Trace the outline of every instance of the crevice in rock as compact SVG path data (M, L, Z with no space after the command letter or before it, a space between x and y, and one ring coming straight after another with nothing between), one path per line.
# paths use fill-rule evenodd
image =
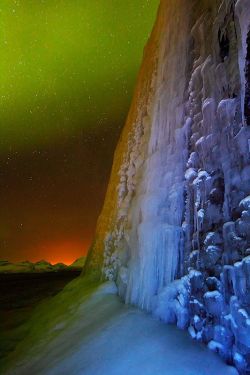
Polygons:
M250 125L250 31L249 29L247 36L247 51L246 58L245 69L246 85L244 110L246 123L249 127Z
M218 32L218 37L220 49L220 57L222 62L224 62L225 58L229 56L230 43L229 40L227 33L228 32L222 32L220 28Z

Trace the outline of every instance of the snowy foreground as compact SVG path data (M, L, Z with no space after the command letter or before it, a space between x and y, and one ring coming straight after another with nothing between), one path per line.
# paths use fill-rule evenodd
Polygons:
M77 306L76 319L65 325L61 323L55 329L61 332L49 342L46 342L46 338L29 353L29 349L25 357L19 365L11 368L6 374L45 375L134 375L218 375L237 374L236 370L225 365L218 356L208 350L205 346L193 341L185 331L178 330L175 326L166 325L140 310L122 304L116 295L116 289L113 283L106 283L99 287Z

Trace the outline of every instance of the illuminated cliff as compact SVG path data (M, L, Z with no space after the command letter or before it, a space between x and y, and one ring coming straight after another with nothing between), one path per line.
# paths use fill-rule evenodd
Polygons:
M192 337L205 343L230 363L234 363L243 374L249 372L250 354L250 194L250 6L249 0L162 0L153 32L144 52L144 57L129 115L115 153L112 172L103 210L98 221L95 241L88 258L85 271L116 282L121 296L126 301L150 311L167 322L176 322L179 327L188 329Z

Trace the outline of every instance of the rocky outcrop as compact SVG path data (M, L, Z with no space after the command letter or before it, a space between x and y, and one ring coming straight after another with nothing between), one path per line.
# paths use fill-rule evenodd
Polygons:
M103 210L98 222L96 238L86 264L85 272L95 272L97 276L116 281L120 294L125 301L151 311L166 322L176 322L179 327L186 328L194 339L205 343L230 363L234 363L242 374L250 374L250 162L250 117L249 113L250 83L250 4L248 0L170 0L161 2L155 27L144 53L144 58L130 112L119 143L116 150L111 178Z
M14 263L12 263L6 260L0 260L0 273L26 273L33 272L34 270L34 265L32 262L26 261Z
M6 260L0 260L0 273L44 273L48 272L71 271L81 271L84 265L85 261L85 257L83 256L74 261L71 265L68 266L63 263L57 263L53 265L45 260L42 260L34 263L27 261L12 263Z
M82 269L85 263L86 257L84 256L81 257L76 259L73 263L68 266L68 269L74 270L78 270Z

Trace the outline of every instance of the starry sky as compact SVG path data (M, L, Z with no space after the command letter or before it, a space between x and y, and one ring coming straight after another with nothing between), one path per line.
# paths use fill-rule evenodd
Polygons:
M46 259L54 263L60 261L67 263L86 253L93 239L96 221L101 209L112 164L114 150L128 111L138 70L141 62L143 50L155 20L159 0L0 0L0 43L1 47L0 72L0 195L1 199L0 222L0 258L12 261Z

